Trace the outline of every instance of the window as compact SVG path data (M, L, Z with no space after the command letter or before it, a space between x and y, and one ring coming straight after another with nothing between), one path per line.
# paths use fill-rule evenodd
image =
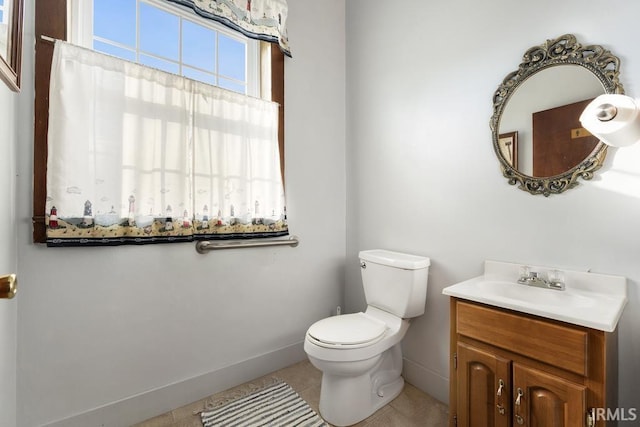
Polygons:
M219 86L249 94L259 90L257 84L252 87L252 80L262 81L262 94L281 105L279 121L279 131L281 167L284 168L283 136L284 132L284 56L277 47L271 48L270 44L256 42L218 25L205 22L187 10L155 0L95 0L95 9L117 3L135 4L135 13L120 15L119 19L134 20L136 29L133 33L111 31L108 27L121 28L120 22L115 26L113 21L107 26L97 20L74 20L79 8L93 2L82 0L49 0L45 2L35 2L36 59L35 83L34 180L34 242L46 241L44 216L46 197L46 177L49 80L53 45L40 36L66 40L68 35L74 40L81 40L84 46L93 46L98 50L128 59L134 59L157 68L174 67L173 71L191 78L199 75L206 82L216 81ZM178 40L170 43L164 39L162 44L166 49L159 49L153 38L160 37L154 28L165 29L164 25L149 26L149 21L154 15L159 19L165 19L177 25ZM211 58L196 54L190 41L198 32L212 35L215 50ZM267 79L262 76L253 76L249 69L259 69L257 57L263 59L262 69L270 72ZM233 60L222 59L221 55ZM244 60L244 66L237 65ZM226 56L223 52L232 53Z
M20 92L21 72L23 6L24 0L0 0L0 80L4 81L10 89L16 92Z
M248 38L213 21L200 18L193 11L165 1L153 0L72 0L70 12L71 23L70 30L70 42L102 52L207 83L252 96L259 96L259 42Z
M7 38L9 28L8 23L9 12L7 9L7 5L5 5L5 0L0 0L0 53L6 56L6 52L8 51L8 36Z

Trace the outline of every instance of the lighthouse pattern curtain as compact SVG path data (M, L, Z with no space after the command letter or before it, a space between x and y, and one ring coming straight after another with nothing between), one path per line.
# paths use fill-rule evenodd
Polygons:
M217 239L274 237L288 234L277 138L278 104L228 91L66 43L56 41L51 76L48 147L46 223L48 246L115 245L189 241L200 239Z
M286 0L166 0L192 8L200 16L214 20L242 33L247 37L277 43L284 54L291 57L286 26L288 7Z

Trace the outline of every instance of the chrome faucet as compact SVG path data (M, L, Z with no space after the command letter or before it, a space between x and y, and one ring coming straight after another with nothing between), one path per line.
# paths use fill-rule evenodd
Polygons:
M528 267L523 267L521 270L521 275L517 282L520 284L536 287L558 290L565 290L564 276L562 272L555 270L550 272L551 279L548 280L540 276L538 272L530 271Z

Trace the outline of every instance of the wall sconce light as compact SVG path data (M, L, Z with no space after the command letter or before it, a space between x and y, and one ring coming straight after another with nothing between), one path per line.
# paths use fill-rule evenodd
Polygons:
M589 103L582 113L579 119L583 127L606 144L611 146L618 147L628 146L640 141L640 109L637 101L630 97L618 94L605 94L599 96Z

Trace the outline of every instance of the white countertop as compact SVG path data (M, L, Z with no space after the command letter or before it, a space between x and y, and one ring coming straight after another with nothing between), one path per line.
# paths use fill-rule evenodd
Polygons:
M565 276L565 290L561 291L518 284L520 264L485 261L485 274L450 286L443 290L443 294L450 296L526 313L612 333L616 327L627 301L627 286L625 277L585 272L562 270ZM532 271L545 273L555 269L546 267L530 266Z

